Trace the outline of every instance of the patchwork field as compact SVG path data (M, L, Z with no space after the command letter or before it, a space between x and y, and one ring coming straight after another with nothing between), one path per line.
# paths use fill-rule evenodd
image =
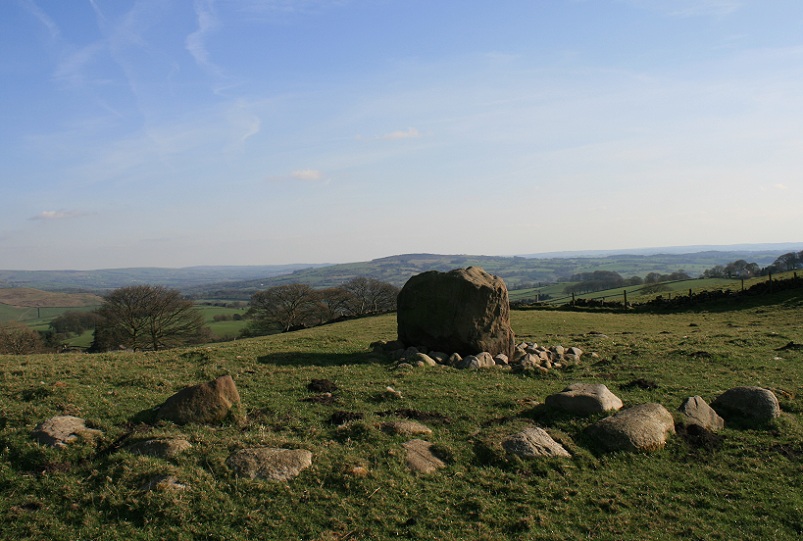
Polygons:
M663 315L538 311L512 313L517 338L545 345L578 346L588 353L579 365L538 377L504 370L462 371L446 367L400 369L369 352L372 341L395 339L394 315L351 321L268 337L153 353L78 354L0 357L0 488L0 535L4 539L302 539L317 540L430 539L800 539L803 529L803 352L794 345L803 343L803 293L785 293L736 310L714 310ZM583 418L546 411L543 400L572 382L604 383L629 406L658 401L673 413L686 397L697 394L709 401L733 386L756 385L774 390L784 414L766 427L728 427L709 439L674 436L665 449L652 453L599 453L584 435L584 429L601 417ZM230 373L239 389L245 420L216 427L149 422L151 409L185 386L206 381ZM288 482L238 478L225 462L234 451L259 445L312 451L312 466ZM381 422L414 418L433 429L428 439L447 467L430 475L412 474L406 467L403 444L410 438L382 431ZM504 455L501 439L527 426L542 426L571 452L573 458L524 460ZM104 434L96 441L79 441L62 450L43 447L30 434L41 421L58 414L78 415ZM166 436L186 438L194 447L170 460L136 455L125 449L130 443ZM338 387L327 400L307 388L313 379L328 380ZM156 476L173 476L179 487L147 486Z

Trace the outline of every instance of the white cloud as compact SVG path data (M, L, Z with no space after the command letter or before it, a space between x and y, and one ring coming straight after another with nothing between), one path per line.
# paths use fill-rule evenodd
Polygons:
M31 220L45 220L43 221L57 220L73 218L85 215L85 213L77 211L59 210L46 210L41 212L37 215L31 218Z
M194 32L188 35L185 41L185 47L192 56L199 67L217 76L221 75L221 69L211 61L205 42L207 36L215 30L219 25L213 9L213 4L212 0L196 0L195 5L195 9L198 25L198 29Z
M385 140L397 140L417 138L421 137L420 132L415 128L411 127L406 130L399 130L387 133L377 138Z
M783 191L788 189L788 186L782 183L777 183L773 185L773 188Z
M22 3L23 7L25 8L45 26L50 34L52 40L59 40L61 36L61 32L55 22L32 0L23 0Z
M313 169L304 169L300 170L296 170L291 173L291 177L296 180L303 181L319 181L323 179L321 171Z

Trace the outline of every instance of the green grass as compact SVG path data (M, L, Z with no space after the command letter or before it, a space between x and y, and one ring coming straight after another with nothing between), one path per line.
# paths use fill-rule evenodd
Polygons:
M803 351L776 349L790 342L803 343L803 298L791 294L766 298L766 304L740 310L659 315L541 311L512 313L518 338L548 345L574 345L599 354L602 362L588 360L574 369L536 378L503 370L460 371L449 368L398 370L368 353L371 341L395 339L395 318L391 315L351 321L267 337L164 352L0 357L0 488L0 536L4 539L307 539L311 540L440 539L631 539L799 539L803 532L803 491L800 487L803 452ZM698 450L677 436L655 454L597 454L582 437L591 420L550 414L541 407L544 398L574 381L603 382L629 406L657 400L673 412L687 396L698 394L709 400L735 385L759 385L776 390L785 414L767 428L723 430L720 448ZM236 380L247 416L246 424L215 427L135 424L136 415L159 404L180 388L228 373ZM260 445L304 448L313 452L313 466L288 483L240 479L224 465L232 450ZM427 477L406 471L401 445L407 438L386 434L377 425L404 408L432 414L433 441L449 467ZM545 427L573 453L571 460L509 460L499 451L499 438L533 423ZM34 444L29 433L42 420L61 413L80 415L105 433L99 444L78 443L62 451ZM123 451L99 453L133 427L132 441L163 435L184 435L195 447L173 461L139 457ZM340 387L335 405L308 402L307 383L314 378L329 378ZM182 492L138 490L156 474L172 474L189 487ZM339 428L327 422L335 410L361 412L363 419ZM650 391L625 386L638 377L654 381L659 387ZM392 400L383 391L390 385L403 396ZM351 474L354 465L367 468L367 476Z

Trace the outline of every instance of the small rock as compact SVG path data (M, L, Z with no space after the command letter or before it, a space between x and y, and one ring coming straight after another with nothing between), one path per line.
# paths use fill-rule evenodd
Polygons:
M428 435L432 433L431 429L425 425L416 421L408 420L401 420L382 423L381 428L386 431L394 434L407 436L424 435Z
M538 427L529 427L520 432L510 436L503 441L502 445L506 452L523 458L546 457L569 457L571 456L562 445L554 441L545 430Z
M717 414L715 410L708 405L702 397L698 396L694 396L686 399L678 410L686 417L688 425L697 425L709 431L715 432L723 428L725 423L723 418Z
M187 440L176 438L164 438L162 439L155 439L138 442L131 445L125 448L132 454L150 456L166 459L170 459L191 448L192 444Z
M508 356L500 353L493 357L494 362L498 366L508 366L509 364Z
M408 360L414 364L420 363L421 366L437 366L438 363L431 357L429 355L422 353L418 353Z
M573 383L560 392L546 397L545 405L550 408L582 415L586 415L609 411L618 411L623 405L622 401L603 384Z
M258 448L245 449L232 453L225 463L239 475L253 479L258 478L283 482L293 479L302 471L312 465L312 453L306 450L296 450L264 447Z
M218 378L210 382L185 388L167 399L158 411L156 416L157 420L168 420L178 424L187 424L191 423L204 424L218 424L227 418L235 405L240 404L240 397L233 380L230 375L218 377Z
M39 424L34 430L32 435L40 444L55 447L64 447L80 438L91 440L101 435L103 433L98 430L87 428L84 420L80 418L67 415L53 417Z
M416 473L429 474L446 467L445 463L434 455L431 450L432 444L426 441L418 439L414 439L402 444L406 451L406 463L409 469Z

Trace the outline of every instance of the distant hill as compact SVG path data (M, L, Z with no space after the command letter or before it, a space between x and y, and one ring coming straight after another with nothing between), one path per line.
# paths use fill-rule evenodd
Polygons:
M65 293L51 292L30 288L0 288L0 304L18 308L42 308L46 307L75 308L99 305L102 301L101 297L87 293Z
M92 270L83 271L73 270L39 271L0 270L0 287L29 287L52 291L83 291L99 293L121 287L144 284L159 285L179 289L184 289L204 284L260 279L289 273L295 270L324 265L294 264L289 265L255 266L200 266L174 269L170 268L152 268L148 267Z
M510 289L534 287L540 284L565 281L573 274L603 270L619 272L623 277L644 276L651 272L666 274L681 270L692 276L701 275L704 270L741 259L767 266L789 250L739 251L711 251L692 253L640 255L634 254L575 257L556 257L550 258L423 254L409 254L387 257L359 263L352 263L297 270L288 274L240 282L233 282L189 288L186 292L198 298L233 298L246 299L254 292L273 286L296 282L305 283L317 288L334 287L355 276L365 276L401 286L412 276L428 270L444 271L467 266L481 266L488 272L502 277Z
M519 289L568 280L574 274L599 270L615 271L625 277L644 276L651 272L666 274L681 270L695 277L707 269L742 259L768 267L779 255L803 249L803 242L795 243L725 246L723 250L708 249L717 247L677 247L595 252L564 252L511 257L472 255L415 254L396 255L367 261L332 265L216 266L180 268L131 268L84 271L0 271L0 287L28 287L51 291L73 292L82 291L101 294L115 288L140 284L161 285L177 289L196 298L240 299L246 300L255 292L272 286L295 282L305 283L317 288L338 286L349 279L360 276L373 278L401 286L412 276L428 270L446 271L466 266L481 266L487 271L503 278L510 289Z

